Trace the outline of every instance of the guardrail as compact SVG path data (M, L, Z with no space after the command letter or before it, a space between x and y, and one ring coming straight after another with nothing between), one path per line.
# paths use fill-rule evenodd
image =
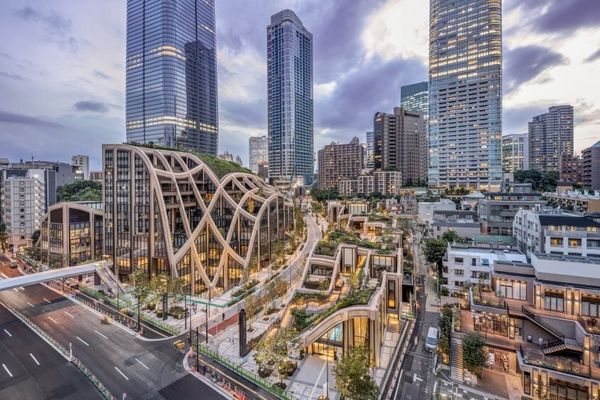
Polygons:
M95 375L79 360L71 355L72 354L58 342L20 312L12 307L0 301L0 304L3 306L16 316L32 330L50 344L64 357L68 360L80 370L92 383L106 400L117 400Z
M240 366L237 365L230 360L209 349L205 345L199 344L197 349L200 353L205 355L239 375L283 400L296 400L296 398L292 396L281 388L274 385L264 379Z

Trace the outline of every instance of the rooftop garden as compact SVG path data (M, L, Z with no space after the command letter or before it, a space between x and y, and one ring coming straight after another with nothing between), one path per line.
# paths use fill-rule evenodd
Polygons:
M482 289L481 285L477 284L471 288L473 300L473 303L477 305L492 307L497 308L501 308L501 309L505 308L505 304L503 300L495 297L495 294L491 296L489 290Z
M132 145L160 150L166 150L182 152L187 152L196 156L202 160L220 179L227 174L235 172L253 174L250 170L234 162L220 159L213 155L205 153L197 152L180 148L174 148L158 145L151 143L147 144L135 143L131 143Z
M318 254L330 256L334 256L336 249L340 243L351 244L357 245L361 247L370 248L374 249L379 248L379 245L373 242L366 240L364 240L352 233L336 229L326 235L326 239L319 241L316 246L315 253Z

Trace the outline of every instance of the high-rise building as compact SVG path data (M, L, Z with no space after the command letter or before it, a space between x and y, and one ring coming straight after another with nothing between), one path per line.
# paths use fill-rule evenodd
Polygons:
M342 179L356 179L360 174L363 167L363 148L356 136L348 144L341 144L331 143L318 151L318 186L319 190L334 189L338 187L338 182Z
M429 111L429 95L428 82L421 82L413 84L407 85L401 87L401 107L408 111L412 111L421 112L426 120L428 119Z
M525 170L529 169L529 157L528 134L524 133L525 134L510 134L502 137L502 158L503 172L508 173L513 173L520 170Z
M293 11L286 9L271 16L271 24L267 27L268 119L268 158L270 179L278 186L299 182L304 185L311 185L314 178L313 111L313 72L312 35L305 27Z
M249 167L252 172L257 173L258 171L258 163L267 161L267 135L262 135L264 136L252 137L249 138Z
M438 187L465 187L498 190L502 179L501 140L502 95L502 0L430 0L429 75L429 184Z
M559 178L562 183L568 183L576 185L582 184L582 161L581 157L577 155L575 157L571 154L566 153L562 155L560 165Z
M402 175L402 181L403 185L412 184L421 184L425 182L427 175L427 151L425 125L422 112L410 112L400 107L396 107L393 114L379 112L374 115L374 134L376 143L381 142L380 146L375 145L375 152L376 168L387 170L400 171Z
M600 190L600 140L590 147L583 150L582 153L582 182L584 186L596 190Z
M369 130L366 134L366 138L365 159L365 168L371 170L375 168L375 159L374 161L375 151L374 132Z
M573 157L573 107L569 105L561 105L559 106L550 107L548 112L533 117L528 125L529 145L530 169L541 171L555 171L560 172L560 166L563 154Z
M218 120L215 21L215 0L159 0L151 2L146 0L127 0L126 87L126 133L128 142L150 143L195 150L216 155L218 139Z
M90 179L89 158L89 156L85 155L76 155L72 157L71 162L72 165L78 167L80 172L83 176L83 179L88 180Z

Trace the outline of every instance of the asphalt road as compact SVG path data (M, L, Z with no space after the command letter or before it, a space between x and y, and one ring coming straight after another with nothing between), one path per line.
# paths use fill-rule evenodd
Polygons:
M73 354L104 383L111 393L119 398L126 394L127 399L170 399L159 392L170 385L173 391L181 385L180 379L187 375L181 363L184 354L177 351L173 345L174 339L163 341L142 341L115 324L106 325L102 324L98 315L80 306L42 285L34 285L17 290L11 290L0 293L0 299L23 313L67 349L72 346ZM0 272L10 276L16 272L3 263L0 267ZM207 387L202 389L201 395L217 394ZM193 393L194 389L184 384L179 389Z
M82 399L102 399L101 395L87 378L80 371L61 356L50 346L5 308L0 306L0 399L24 399L28 400L55 399L77 400Z

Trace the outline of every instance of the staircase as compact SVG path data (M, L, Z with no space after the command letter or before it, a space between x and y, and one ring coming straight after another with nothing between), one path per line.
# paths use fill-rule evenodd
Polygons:
M96 272L102 281L107 285L109 289L115 296L118 294L125 294L125 290L122 284L109 268L109 264L105 262L98 262L96 265Z
M583 348L578 342L573 339L565 338L564 340L560 340L554 341L545 346L542 350L545 355L549 355L560 352L564 351L583 352Z
M450 363L451 379L455 381L464 382L464 375L463 352L463 345L462 340L455 338L451 338L450 359Z
M523 315L529 320L553 336L562 341L565 339L564 335L558 330L546 322L541 319L540 316L536 315L525 306L522 306Z

